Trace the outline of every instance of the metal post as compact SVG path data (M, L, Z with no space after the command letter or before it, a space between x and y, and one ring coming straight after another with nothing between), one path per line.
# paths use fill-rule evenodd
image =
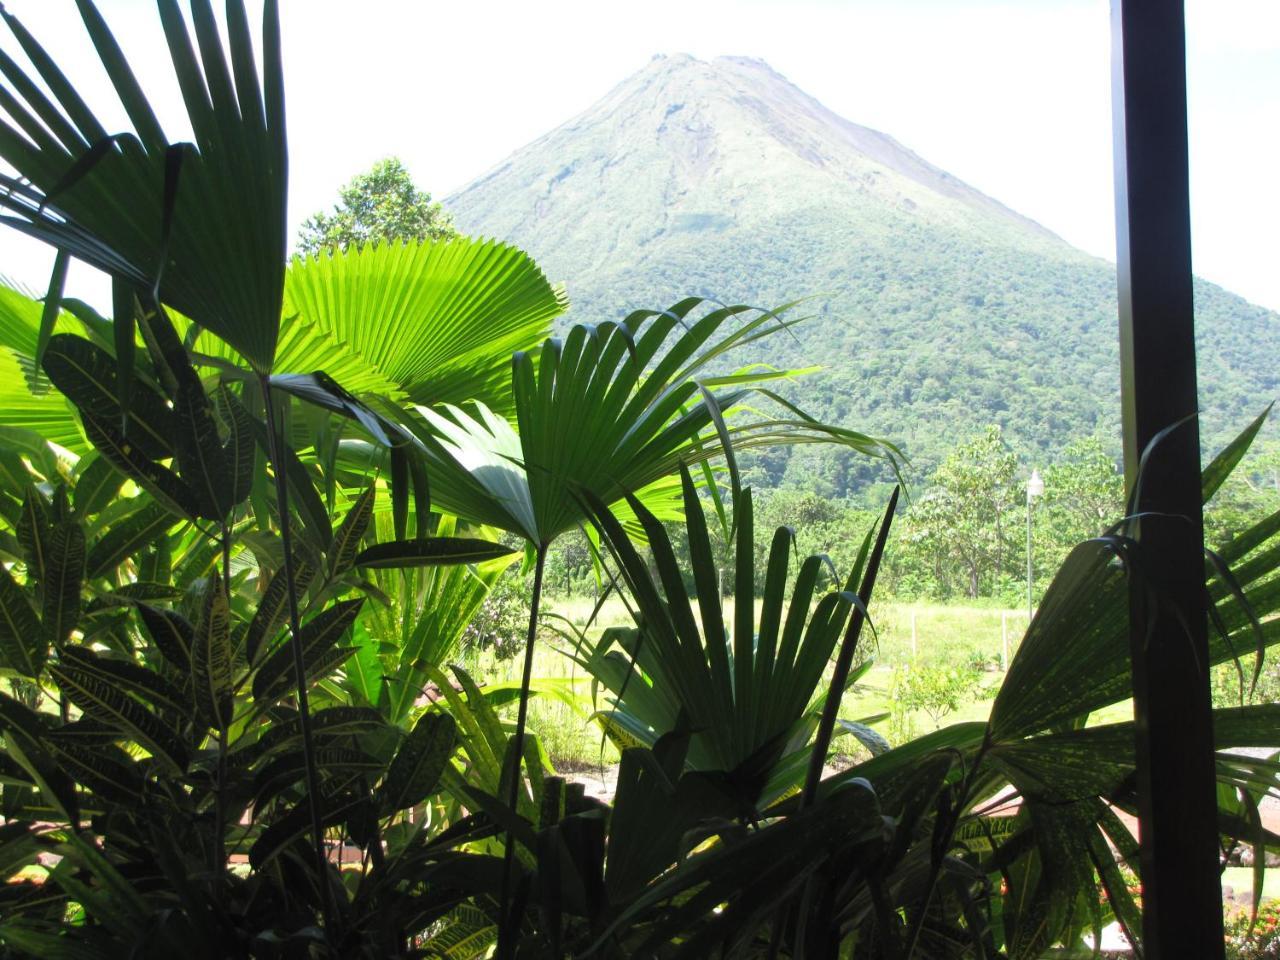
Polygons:
M1043 494L1045 490L1045 485L1037 470L1033 469L1026 485L1026 570L1028 623L1034 617L1033 592L1033 553L1032 520L1033 499Z
M1198 426L1193 418L1166 437L1154 451L1144 472L1140 510L1178 518L1144 520L1139 532L1147 581L1159 592L1163 605L1149 610L1136 587L1131 594L1130 618L1144 914L1143 933L1147 960L1223 957L1223 942L1210 689L1208 673ZM1113 94L1122 400L1126 481L1132 490L1141 452L1159 431L1196 413L1197 405L1191 265L1186 108L1185 29L1182 3L1175 0L1112 0Z

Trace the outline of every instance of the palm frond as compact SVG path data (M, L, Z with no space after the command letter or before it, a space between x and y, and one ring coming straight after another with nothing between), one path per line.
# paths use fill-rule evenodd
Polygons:
M286 240L287 154L277 0L265 0L262 33L262 78L258 74L243 0L227 2L229 64L209 0L193 0L190 11L196 46L175 0L160 0L160 15L195 143L176 146L167 139L119 46L91 0L78 0L82 21L134 131L111 134L82 101L55 62L12 14L2 16L32 64L28 70L5 58L3 107L8 121L0 121L0 155L17 173L0 176L0 220L136 287L159 292L157 297L224 339L260 371L269 371L274 360L284 283Z

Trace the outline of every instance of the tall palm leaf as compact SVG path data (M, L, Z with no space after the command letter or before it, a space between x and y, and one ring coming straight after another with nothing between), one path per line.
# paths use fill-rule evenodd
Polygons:
M1132 695L1127 637L1131 591L1143 593L1145 562L1142 541L1113 531L1076 547L1055 577L1008 671L986 724L959 724L884 754L822 782L818 794L828 798L843 785L861 779L872 783L888 813L922 807L917 771L933 763L946 773L929 789L948 798L946 815L933 827L934 849L916 849L899 868L895 905L915 916L907 941L923 948L930 935L921 905L955 880L935 854L940 842L963 852L967 843L992 852L977 859L978 873L1002 872L1010 892L1005 898L1004 939L1010 957L1034 957L1060 938L1070 939L1099 922L1097 886L1105 888L1110 909L1136 943L1138 910L1119 875L1115 851L1136 870L1136 839L1113 811L1136 812L1134 722L1087 727L1089 716ZM1206 563L1206 588L1214 601L1208 665L1237 662L1243 697L1250 687L1246 665L1251 653L1255 672L1266 649L1280 639L1275 626L1280 597L1275 580L1280 514L1274 514L1243 533ZM1266 847L1280 840L1261 830L1257 807L1261 794L1276 791L1280 766L1274 760L1238 754L1238 748L1280 747L1280 705L1267 704L1214 711L1222 834ZM1259 418L1204 469L1206 500L1245 453L1263 418ZM1022 813L992 851L994 821L986 814L998 795L1003 806L1018 802ZM846 932L874 915L875 905L865 889L842 907ZM1146 590L1147 603L1165 602L1156 592ZM1151 517L1143 522L1179 522L1174 518ZM1184 642L1172 635L1151 642Z
M135 287L158 292L158 299L200 323L236 348L259 371L270 371L274 359L284 282L286 243L287 153L277 0L265 0L262 32L262 78L258 72L243 0L227 0L227 56L209 0L191 0L196 48L176 0L160 0L159 13L195 142L175 145L167 137L107 25L90 0L77 0L84 26L134 130L113 134L94 116L50 56L12 15L4 13L5 21L32 63L32 74L7 57L0 61L7 122L0 123L0 156L16 170L16 176L0 176L3 221Z
M776 396L757 385L789 374L757 365L722 374L719 370L731 352L802 321L745 306L721 307L690 319L703 301L691 297L664 311L639 311L620 323L573 327L564 339L547 339L537 356L525 351L513 356L511 377L516 424L478 403L469 411L454 406L435 410L419 407L403 421L428 446L435 502L461 517L509 530L541 549L588 518L584 491L611 505L650 489L666 502L679 501L680 489L669 482L682 464L697 465L722 455L732 459L733 448L809 442L837 443L896 464L900 453L891 445L858 432L817 422L787 403L784 417L769 417L745 405L753 395ZM723 329L736 320L741 322L726 334Z
M808 743L816 725L815 694L855 604L853 592L867 555L865 547L845 582L828 583L823 557L806 557L789 591L786 577L795 533L783 526L774 533L763 584L756 581L750 489L735 503L737 546L731 577L735 599L733 619L724 617L720 584L702 505L690 472L680 469L696 612L687 591L685 578L666 530L638 501L631 501L652 549L652 565L641 556L612 512L596 501L593 519L600 527L636 606L637 627L607 629L593 646L578 637L573 658L611 694L613 707L599 716L605 729L652 748L661 736L686 728L691 733L685 765L688 769L728 773L746 804L768 803L799 783ZM754 609L757 586L762 590L759 615Z

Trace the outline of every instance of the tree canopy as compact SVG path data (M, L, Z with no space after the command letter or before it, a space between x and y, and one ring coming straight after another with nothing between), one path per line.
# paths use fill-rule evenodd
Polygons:
M433 202L430 193L418 189L400 158L390 157L378 161L367 171L356 176L341 189L339 202L331 213L317 212L306 220L299 231L297 252L309 256L326 249L355 247L387 241L447 239L458 235L451 216L439 202Z

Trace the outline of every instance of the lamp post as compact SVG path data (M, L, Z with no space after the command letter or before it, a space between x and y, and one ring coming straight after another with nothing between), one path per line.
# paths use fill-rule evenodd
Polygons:
M1032 502L1034 498L1043 495L1045 489L1043 480L1035 468L1026 484L1026 549L1027 571L1027 598L1028 618L1029 622L1033 614L1033 571L1032 548Z

